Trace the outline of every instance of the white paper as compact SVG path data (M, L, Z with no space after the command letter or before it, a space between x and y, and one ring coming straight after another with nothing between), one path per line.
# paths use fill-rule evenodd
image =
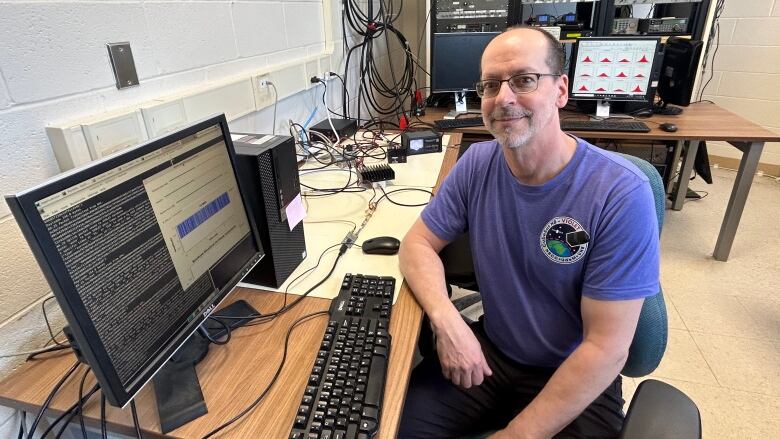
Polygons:
M306 216L306 211L303 205L301 196L299 193L285 208L288 224L290 231L292 231Z

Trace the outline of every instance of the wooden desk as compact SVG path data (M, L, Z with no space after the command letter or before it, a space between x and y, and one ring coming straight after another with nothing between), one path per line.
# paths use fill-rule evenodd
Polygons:
M677 145L676 151L677 155L685 148L681 170L672 201L672 209L678 210L682 209L695 158L700 142L705 141L725 141L742 152L742 158L716 243L713 255L716 260L727 261L765 142L773 142L780 141L780 134L773 132L711 103L701 102L686 107L681 115L675 116L655 115L647 119L640 119L648 124L652 130L648 133L610 132L571 132L571 134L587 139L654 140L675 141ZM454 131L482 136L490 135L484 127L471 127ZM441 118L446 111L438 109L430 109L423 120L432 121ZM669 133L661 130L657 127L664 122L674 123L679 128L675 133ZM561 111L561 118L588 118L583 114Z
M209 413L164 436L161 431L152 387L148 384L137 397L138 414L145 437L200 438L237 414L258 397L270 382L281 361L285 336L292 323L309 313L328 310L330 299L305 298L294 308L267 324L236 329L227 345L210 347L209 354L196 368ZM327 322L326 316L318 316L301 324L292 332L286 361L277 381L260 404L243 418L215 437L232 438L284 438L288 437ZM423 313L404 281L392 314L389 331L392 337L392 343L378 438L396 438ZM0 383L0 404L35 414L55 384L75 361L74 355L54 353L26 363ZM227 302L244 299L261 312L268 313L282 306L283 294L239 288L228 297ZM66 382L53 400L48 415L57 417L78 399L78 387L85 365ZM107 406L107 422L109 429L133 437L135 433L129 407L125 410ZM86 425L100 429L100 400L99 392L85 404ZM457 148L449 148L445 156L434 192L456 161ZM459 145L461 136L456 134L450 137L450 145ZM84 392L95 383L90 374Z

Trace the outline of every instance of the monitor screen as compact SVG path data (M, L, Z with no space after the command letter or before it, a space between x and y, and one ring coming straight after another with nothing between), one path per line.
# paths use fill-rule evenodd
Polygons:
M480 80L480 69L482 53L489 42L500 33L494 32L468 32L466 33L437 33L433 36L431 84L432 92L459 92L465 90L474 91L476 82Z
M575 100L580 99L620 101L646 101L651 102L657 85L657 56L660 39L656 37L605 37L603 38L583 38L578 40L573 50L570 77L570 97Z
M142 388L208 316L240 279L263 255L253 223L249 219L236 178L233 148L224 116L218 116L64 174L31 189L6 198L68 321L69 330L83 358L93 370L107 399L114 405L123 406Z

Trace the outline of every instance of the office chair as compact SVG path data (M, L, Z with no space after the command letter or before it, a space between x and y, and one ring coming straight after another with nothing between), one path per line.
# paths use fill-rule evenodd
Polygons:
M700 415L697 407L684 393L667 384L651 379L642 382L638 387L630 404L620 439L670 438L681 439L701 439ZM656 369L662 359L666 346L668 334L668 322L663 294L661 290L656 295L645 298L627 360L621 374L630 377L643 377ZM464 234L445 247L439 254L444 266L447 283L478 292L478 286L474 272L468 235ZM649 162L629 155L618 154L635 165L648 177L654 198L659 230L659 235L662 228L665 210L665 188L660 174ZM460 300L469 306L479 300L477 292ZM426 355L425 349L433 350L433 341L421 341L421 352ZM459 310L466 308L455 301Z

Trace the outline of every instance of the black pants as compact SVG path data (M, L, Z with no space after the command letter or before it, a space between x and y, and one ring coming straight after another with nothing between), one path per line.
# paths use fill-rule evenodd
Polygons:
M435 353L421 362L413 371L405 403L398 437L402 439L413 438L448 438L469 437L492 430L502 429L534 399L554 373L556 369L525 366L515 362L500 352L486 336L480 322L471 327L481 345L493 375L486 378L481 385L465 389L459 388L443 377L438 357ZM614 438L618 435L623 423L621 377L620 376L577 418L555 437L560 438Z

